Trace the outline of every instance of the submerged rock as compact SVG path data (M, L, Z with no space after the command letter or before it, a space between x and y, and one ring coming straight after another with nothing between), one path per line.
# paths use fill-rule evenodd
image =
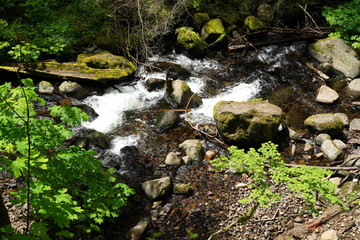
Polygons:
M326 39L320 40L310 45L309 50L310 54L317 60L322 63L326 62L331 64L335 69L341 72L346 76L352 78L357 77L360 73L360 61L357 56L356 52L342 40L337 38L330 38L332 37Z
M148 198L152 200L157 199L167 194L170 188L171 184L171 178L169 177L165 177L163 178L156 179L148 181L147 181L142 184L142 187L144 191Z
M282 111L278 106L265 102L243 102L221 101L214 106L213 115L217 126L220 132L224 137L226 142L236 145L256 145L274 139L279 132L279 127L283 120Z
M320 132L327 133L332 136L334 136L338 135L342 133L344 127L344 123L341 117L338 116L334 114L328 113L324 113L326 114L316 114L309 117L304 121L304 125L312 129Z

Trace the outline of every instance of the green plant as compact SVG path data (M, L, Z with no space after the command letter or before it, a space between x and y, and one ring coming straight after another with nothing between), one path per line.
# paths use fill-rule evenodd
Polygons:
M77 146L71 146L67 147L63 145L64 140L72 136L72 132L64 124L71 126L77 125L88 117L77 108L53 106L49 110L49 114L53 116L59 116L64 123L55 123L50 117L37 117L35 106L45 104L44 100L36 94L34 86L31 79L22 79L23 86L13 88L9 82L0 86L0 108L2 113L0 117L0 157L1 163L14 178L23 178L27 179L25 188L20 188L18 192L12 193L17 199L15 203L27 204L29 210L26 222L34 221L34 223L27 227L27 233L41 239L51 239L48 237L73 237L71 230L72 225L81 225L88 232L93 230L100 231L99 225L103 223L104 219L118 216L120 210L126 203L126 198L135 192L123 183L115 183L116 179L113 175L114 169L104 170L100 161L95 156L95 152L86 150ZM18 234L2 228L5 239L11 239Z
M335 31L329 35L341 38L350 43L355 48L360 49L360 0L351 0L353 1L346 2L335 9L331 7L325 7L322 13L323 15L331 26L335 26Z
M320 195L330 203L335 204L343 205L342 201L334 193L336 186L331 182L323 179L332 174L332 172L318 167L311 166L287 167L282 159L280 154L277 149L277 145L270 142L264 143L258 150L251 148L247 152L234 146L229 147L230 156L222 156L211 161L217 170L226 169L230 168L239 172L246 172L252 179L252 183L247 187L251 188L251 194L247 197L238 201L241 203L253 202L253 206L246 215L240 218L235 222L215 233L209 239L219 233L227 230L232 226L239 223L243 223L250 219L259 205L267 207L276 202L282 197L281 193L273 186L277 183L283 184L293 191L301 194L312 212L316 213L315 204L317 200L317 196Z
M163 234L160 232L153 232L151 237L147 237L146 240L156 240L160 238Z
M188 235L188 239L197 239L199 236L199 234L193 233L190 229L186 229L186 231Z

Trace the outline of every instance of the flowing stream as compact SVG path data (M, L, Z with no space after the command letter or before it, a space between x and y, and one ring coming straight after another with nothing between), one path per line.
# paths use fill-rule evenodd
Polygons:
M282 82L285 74L279 74L279 71L289 68L296 69L297 63L292 60L290 55L305 48L303 44L286 47L276 47L272 46L261 49L256 54L250 53L246 59L234 60L221 56L216 58L194 59L173 52L164 56L156 56L149 59L149 63L160 61L176 63L191 71L191 77L186 80L192 91L196 93L203 98L203 104L198 108L190 112L188 116L194 125L208 123L213 123L212 112L213 106L220 100L243 101L258 97L263 97L260 92L274 88L278 83ZM121 148L131 145L137 145L145 141L152 141L152 136L148 136L148 129L154 128L152 119L144 119L140 112L151 109L156 109L164 96L164 90L149 92L144 86L144 82L150 78L166 79L166 73L152 73L147 71L145 67L140 67L138 74L139 81L126 85L118 85L119 91L109 88L106 93L100 96L91 96L83 101L92 107L100 115L94 121L84 123L83 126L112 135L112 152L118 154Z

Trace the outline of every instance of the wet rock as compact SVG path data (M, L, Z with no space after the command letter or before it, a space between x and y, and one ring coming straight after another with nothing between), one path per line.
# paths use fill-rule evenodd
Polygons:
M103 133L95 130L93 130L88 136L90 143L94 144L103 149L107 149L110 148L110 141L108 137Z
M194 58L199 57L203 57L205 54L208 48L208 44L195 32L189 27L181 27L176 30L177 38L177 43L180 48L184 54L190 57Z
M266 23L269 23L272 19L274 13L273 8L270 4L265 3L261 3L263 4L260 4L257 10L257 17L262 21Z
M351 131L359 131L360 129L360 118L355 118L350 122L349 129Z
M185 155L189 157L191 161L195 162L199 162L202 161L203 157L203 150L202 145L200 140L196 139L189 139L191 140L187 140L180 144L179 147L185 154Z
M221 19L217 18L209 21L204 25L201 31L201 37L205 40L208 45L209 43L209 47L219 47L226 46L226 41L227 41L226 37L226 33L222 23Z
M322 143L321 148L321 150L330 161L333 161L341 157L344 149L345 149L346 145L341 141L340 140L334 141L330 140L326 140Z
M304 121L304 125L309 128L313 130L315 130L319 132L328 133L329 135L334 136L341 134L343 130L344 126L343 120L338 116L328 113L324 113L326 114L319 114L313 115L309 117Z
M337 38L330 38L332 37L320 40L310 45L309 50L310 54L317 60L320 62L326 62L331 64L337 70L343 73L346 77L354 78L358 76L360 72L360 60L357 59L357 55L355 51L342 40Z
M176 124L179 120L179 113L175 111L163 111L160 116L156 124L160 131L163 131L170 128Z
M355 166L360 167L360 149L356 149L352 151L346 158L344 162L344 166L348 167L353 166Z
M190 99L191 97L191 99L190 103L188 107L192 108L200 106L202 104L202 100L198 95L193 93L190 88L185 81L180 80L176 80L171 82L171 86L169 86L166 90L170 99L170 104L175 105L177 106L175 107L185 108L187 105Z
M170 188L171 184L171 178L169 177L166 177L157 179L147 181L142 184L142 188L149 199L153 200L165 196L168 192Z
M217 126L220 132L228 143L236 145L256 145L274 139L279 132L279 127L283 120L282 111L278 106L265 102L243 102L221 101L214 106L213 115Z
M167 156L165 160L165 164L170 165L180 166L181 164L181 159L179 159L179 157L175 154L177 153L171 152L167 155Z
M39 84L38 90L40 94L52 94L54 91L54 87L50 82L46 81L41 81Z
M331 104L336 101L339 97L338 93L329 87L325 85L322 85L318 91L318 94L316 100L318 102L322 103Z
M175 183L173 187L173 191L175 194L179 194L184 195L188 193L191 189L191 185L190 183L186 184L178 183L176 185Z
M248 27L249 30L256 31L260 30L264 28L264 23L259 19L254 16L248 16L244 21L244 25Z
M76 99L83 99L89 96L89 92L79 84L75 82L68 81L64 81L59 87L59 92L68 96L72 97Z
M158 61L153 64L155 67L160 69L167 74L167 77L173 80L178 80L176 79L184 80L188 79L191 75L191 71L186 68L180 65L175 63L162 61Z
M149 80L148 78L144 84L145 88L150 92L157 90L163 89L165 85L165 81L164 79L154 78L149 78Z
M327 140L331 140L331 136L325 133L320 133L322 134L317 135L315 139L315 141L316 145L317 145L321 146L324 141Z
M126 239L131 240L139 240L150 222L150 219L148 218L144 218L143 220L139 221L139 223L128 232L126 236Z
M320 239L321 240L338 240L337 233L337 231L335 230L329 230L325 231L325 232L321 234Z
M348 84L347 89L347 93L352 99L359 100L360 96L360 78L358 78L353 80Z

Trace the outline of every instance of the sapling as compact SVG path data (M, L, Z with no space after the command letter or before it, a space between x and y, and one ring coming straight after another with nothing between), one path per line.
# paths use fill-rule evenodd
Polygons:
M277 145L271 142L261 144L263 145L257 150L250 148L246 153L244 149L238 149L235 145L228 148L230 155L218 158L211 161L216 170L227 169L233 169L240 173L245 173L252 178L252 183L248 186L251 190L251 194L245 198L238 201L241 203L253 202L252 206L245 215L211 235L208 240L213 239L216 235L226 231L236 224L242 224L251 219L258 206L268 207L273 203L277 202L282 196L280 192L273 188L273 183L281 183L293 191L301 194L312 212L316 214L315 204L317 200L317 196L321 195L325 199L332 204L337 204L343 206L343 203L334 193L336 186L328 180L323 180L333 172L319 167L311 166L287 167L281 157L281 155L277 149Z

